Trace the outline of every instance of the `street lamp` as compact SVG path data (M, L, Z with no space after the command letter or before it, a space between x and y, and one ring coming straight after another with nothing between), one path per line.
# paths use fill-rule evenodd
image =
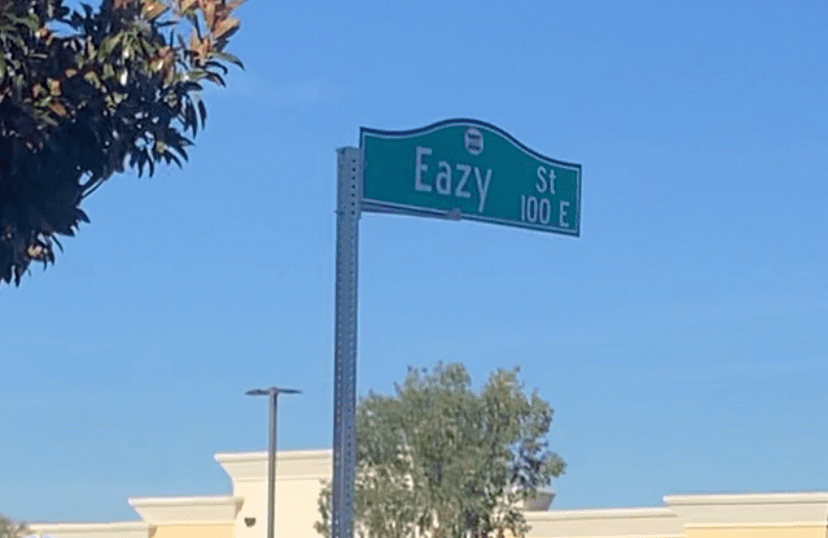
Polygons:
M270 396L269 433L268 487L268 505L267 538L274 538L275 534L275 483L277 428L277 402L279 394L302 394L299 390L281 388L277 387L271 387L267 389L256 389L247 391L246 395L252 396L263 395Z

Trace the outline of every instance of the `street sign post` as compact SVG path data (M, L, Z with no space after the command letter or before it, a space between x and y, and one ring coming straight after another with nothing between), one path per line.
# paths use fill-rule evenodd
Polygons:
M529 149L503 130L484 122L468 119L453 119L410 131L384 131L362 127L359 148L347 147L338 149L337 174L337 205L334 412L333 473L331 538L353 538L353 498L356 469L356 423L357 293L359 220L362 211L393 213L454 219L468 219L575 236L580 236L581 166L552 159Z
M385 131L361 128L360 146L364 162L362 210L367 211L388 212L456 219L460 218L520 227L575 236L580 235L580 210L581 166L549 158L529 149L503 130L481 121L466 119L455 119L408 131Z

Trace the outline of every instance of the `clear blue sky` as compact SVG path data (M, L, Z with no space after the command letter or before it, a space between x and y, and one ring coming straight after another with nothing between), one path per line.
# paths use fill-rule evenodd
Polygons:
M536 387L557 411L549 441L569 465L556 484L555 508L657 506L665 493L828 490L828 256L828 71L828 6L824 1L562 2L547 0L493 1L359 2L251 0L238 11L244 23L231 48L248 66L229 75L229 90L208 90L209 122L184 170L166 169L149 181L130 175L114 178L83 205L92 219L46 272L36 266L20 288L0 288L0 429L0 511L28 520L105 521L138 518L125 501L131 496L224 494L230 486L212 453L266 448L266 400L243 395L249 389L276 384L305 390L280 404L279 442L282 449L327 448L332 441L335 148L358 143L359 126L404 130L455 116L491 121L540 153L583 165L582 236L578 239L503 227L367 214L361 221L358 387L389 392L410 366L462 361L478 386L496 367L520 365L529 390Z

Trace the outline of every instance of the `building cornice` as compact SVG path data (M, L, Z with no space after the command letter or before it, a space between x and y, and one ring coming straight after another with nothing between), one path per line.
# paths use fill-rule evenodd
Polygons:
M647 518L675 518L675 513L668 508L652 507L644 507L640 508L591 509L558 510L525 512L527 520L546 520L550 521L559 520L604 519L624 519Z
M823 492L803 493L791 493L723 494L691 495L672 495L664 497L664 501L684 522L687 529L700 528L805 527L815 527L828 528L828 493Z
M332 471L332 450L328 449L321 450L279 451L276 455L277 460L276 473L277 481L286 480L318 480L331 477ZM249 453L218 453L213 457L222 467L234 483L263 481L267 480L268 452L251 452Z
M153 526L170 525L208 525L223 524L232 525L244 501L243 497L235 496L209 496L205 497L174 497L152 498L132 498L127 501L132 508L136 510L145 522Z
M149 534L149 525L143 521L130 521L126 522L92 523L33 523L28 525L29 529L38 536L48 536L56 538L62 538L87 537L92 534L98 538L147 538Z
M281 461L323 459L328 459L332 458L333 449L311 449L309 450L293 450L277 451L277 458ZM267 461L268 455L268 451L258 451L254 452L230 453L215 453L214 458L218 463L227 462L236 462Z
M778 493L732 494L704 494L670 495L662 497L665 503L672 506L686 505L745 504L769 504L792 503L828 503L828 492L794 492L790 493L780 492Z
M528 537L558 538L585 537L597 538L601 537L650 538L684 537L683 524L669 508L657 507L637 508L557 510L525 513L526 521L531 527Z

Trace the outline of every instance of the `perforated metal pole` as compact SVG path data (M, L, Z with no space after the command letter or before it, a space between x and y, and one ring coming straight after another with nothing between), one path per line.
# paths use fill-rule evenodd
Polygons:
M333 478L331 532L332 538L352 538L354 483L356 468L356 394L358 231L362 194L362 165L359 148L346 147L337 149L337 171L338 181L336 263L334 427L333 452Z

